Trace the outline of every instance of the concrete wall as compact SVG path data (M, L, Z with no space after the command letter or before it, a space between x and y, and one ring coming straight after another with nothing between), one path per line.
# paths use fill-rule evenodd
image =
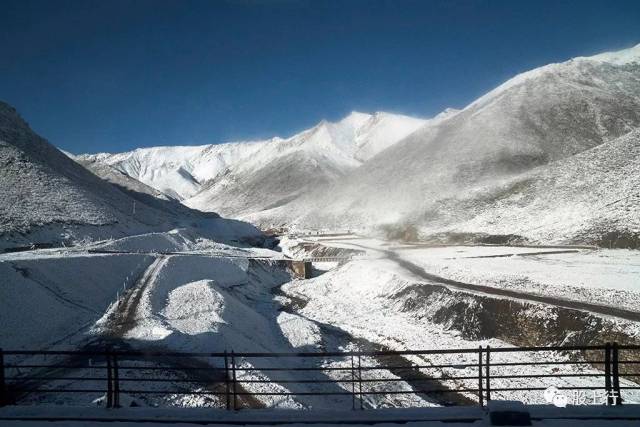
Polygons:
M285 261L287 267L293 272L295 277L299 279L307 279L311 278L312 265L312 261L290 260Z

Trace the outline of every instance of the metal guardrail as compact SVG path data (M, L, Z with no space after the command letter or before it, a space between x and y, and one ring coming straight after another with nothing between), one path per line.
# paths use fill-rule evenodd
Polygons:
M347 262L353 260L353 256L321 256L319 257L309 257L303 258L304 263L305 262Z
M0 406L20 404L31 396L40 395L78 393L93 397L104 396L106 407L119 407L122 394L138 397L194 395L206 396L212 399L212 406L222 406L230 410L255 406L260 396L330 396L348 401L353 409L365 409L373 398L383 396L419 396L441 404L475 404L483 406L492 399L512 398L518 393L536 392L539 396L551 385L563 391L602 391L608 405L620 405L624 399L622 393L640 389L640 346L626 346L608 343L600 346L492 348L488 346L471 349L444 349L409 351L266 353L206 353L123 351L0 351Z
M162 251L126 251L118 250L96 249L88 249L86 253L97 254L126 254L149 255L165 255L188 256L205 256L211 258L231 258L272 261L279 262L287 261L306 262L334 262L349 261L353 259L353 256L340 256L310 257L299 259L284 257L258 256L238 255L201 253L197 252Z

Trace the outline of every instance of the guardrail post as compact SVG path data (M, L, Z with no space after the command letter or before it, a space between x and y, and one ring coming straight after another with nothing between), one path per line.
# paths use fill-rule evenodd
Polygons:
M482 346L479 346L478 353L478 391L479 403L480 407L484 407L483 384L483 351Z
M362 383L362 377L361 360L361 356L359 353L358 358L358 372L359 392L359 397L360 409L362 410L364 409L363 404Z
M118 368L117 355L116 353L112 353L112 358L113 380L113 408L119 408L120 406L119 400L120 396L119 385L119 372Z
M0 408L6 405L8 401L7 394L6 382L5 371L4 356L4 352L2 348L0 348Z
M487 403L492 400L491 399L491 395L490 374L490 356L491 352L490 347L491 346L487 345L486 350L486 362L485 366L486 374L485 373L486 381L486 399Z
M236 410L238 409L237 402L237 383L236 372L235 355L232 349L231 356L232 376L232 380L233 402L233 409Z
M230 384L229 379L230 377L228 361L228 355L226 349L224 353L225 376L225 389L226 405L226 409L229 410L231 409L230 392Z
M605 347L605 385L606 405L612 405L612 401L611 372L611 344L606 342Z
M622 399L619 378L619 352L618 343L614 341L612 348L612 385L613 389L612 391L613 395L611 396L614 402L612 403L615 405L622 405Z
M112 387L113 383L112 379L112 367L110 353L106 352L107 376L107 382L106 405L107 408L111 408L113 405L113 392Z
M356 407L355 403L356 399L355 382L355 368L354 357L355 356L351 355L351 372L352 392L352 410L355 410Z

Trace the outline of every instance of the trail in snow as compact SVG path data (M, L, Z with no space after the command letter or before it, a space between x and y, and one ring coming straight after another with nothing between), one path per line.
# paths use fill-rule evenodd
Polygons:
M412 273L422 278L435 282L443 284L451 288L466 290L489 295L513 298L530 302L547 304L570 309L585 311L632 321L640 321L640 313L618 308L556 298L530 294L487 286L466 283L444 278L427 272L421 267L400 257L397 253L390 251L384 251L388 254L388 258Z
M164 264L166 257L159 257L152 262L137 282L123 297L122 303L116 301L114 310L110 312L105 323L106 331L104 336L121 338L134 323L135 315L143 289L153 281ZM36 389L40 386L49 382L53 379L66 375L73 366L83 370L88 364L87 355L68 355L57 361L57 365L66 366L62 368L41 368L29 373L31 377L37 377L37 380L29 380L18 382L14 382L11 394L16 401L23 399L31 393L22 390ZM104 343L101 337L97 339L87 339L79 345L79 351L101 351ZM95 356L91 358L96 362L100 361L101 356ZM80 330L81 332L88 325L84 325ZM54 292L44 285L50 292ZM118 321L121 317L125 321Z
M117 302L114 308L109 314L99 334L108 339L110 345L119 347L130 348L126 335L138 326L139 322L145 320L146 315L141 306L144 296L152 293L159 276L173 255L159 255L148 267L133 287L123 296L122 300ZM217 401L217 406L223 406L224 402L220 402L220 394L225 392L226 384L225 370L215 368L205 361L192 357L175 358L167 356L165 357L154 357L154 362L161 366L172 367L172 370L181 372L182 376L212 393L211 397ZM239 395L238 400L238 406L246 408L264 408L265 406L260 400L250 395ZM155 352L172 351L163 347L156 342L151 341L149 349ZM136 341L135 350L146 350L140 347L142 341ZM237 385L238 392L243 393L247 391L241 385ZM134 357L131 361L138 362ZM181 387L179 381L177 387Z
M518 253L498 254L477 256L463 257L465 258L472 259L495 258L503 258L515 256L522 256L520 257L529 256L537 256L542 255L559 254L578 253L581 251L576 249L570 250L558 250L552 251L532 252Z
M155 282L160 272L170 258L171 257L162 255L157 257L149 266L135 285L126 292L121 301L116 302L115 310L110 313L105 323L106 328L104 335L114 338L123 338L127 332L135 327L139 305L145 290Z
M108 348L123 350L152 350L156 352L172 351L156 342L127 339L128 333L146 320L147 314L143 307L145 296L153 293L160 275L172 256L160 255L153 260L135 282L133 286L124 293L119 300L113 303L103 317L95 324L91 335L78 344L78 350L84 352L101 352ZM165 380L175 378L174 387L178 390L184 388L187 380L190 387L198 387L204 391L210 391L212 395L201 395L209 400L212 406L223 407L224 403L219 397L225 390L225 371L195 357L191 358L154 357L152 361L132 355L121 355L118 361L135 365L139 363L154 365L167 368ZM34 380L13 381L10 393L11 399L18 401L31 397L29 391L57 381L73 372L82 375L86 374L88 366L105 364L104 357L100 355L82 354L55 357L55 364L50 360L43 360L42 363L61 367L45 368L29 371L28 376ZM239 407L252 408L264 408L264 404L253 396L241 395L237 397ZM246 392L242 386L237 385L238 393Z

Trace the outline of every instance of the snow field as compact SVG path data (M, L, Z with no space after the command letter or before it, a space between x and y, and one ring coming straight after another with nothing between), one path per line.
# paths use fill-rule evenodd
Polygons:
M122 330L122 343L134 348L162 351L215 352L289 352L367 350L371 345L390 350L437 348L475 348L479 345L497 347L509 346L499 339L473 340L464 337L453 325L434 324L429 319L428 310L438 310L436 306L407 310L401 292L417 280L384 252L391 251L416 263L469 262L547 259L545 254L531 257L475 258L469 257L535 252L539 249L494 247L412 248L369 239L323 239L321 243L347 250L366 250L367 254L342 266L327 266L327 272L311 280L291 280L290 274L270 260L253 260L235 257L223 258L195 253L179 255L86 255L73 250L54 250L2 255L0 266L13 271L14 281L39 279L36 273L51 275L65 281L76 272L84 272L95 258L98 266L93 274L101 276L99 292L93 292L92 298L109 300L107 284L123 272L137 270L133 266L114 260L146 261L137 267L141 297L132 314L133 324ZM336 357L275 359L238 357L236 361L242 390L266 394L255 397L262 406L284 408L349 408L352 404L353 377L350 358ZM533 372L577 375L560 379L494 379L492 388L527 386L537 387L583 385L599 381L587 376L599 371L587 364L535 367L494 367L496 375L519 375ZM427 366L454 363L461 365L477 363L475 355L446 355L405 356L404 360L425 366L419 373L441 381L442 385L459 388L477 388L476 379L447 380L456 376L476 376L478 367L431 368ZM397 370L363 370L364 380L390 379L399 381L364 381L363 391L398 391L421 387L408 381ZM389 394L364 394L364 407L429 406L443 404L432 396ZM191 238L179 230L171 233L148 235L106 243L124 250L145 248L146 240L185 243L184 249L193 248ZM172 395L156 399L143 398L143 403L151 405L224 406L220 398L207 393L199 396ZM113 335L112 325L107 320L127 305L114 302L104 314L104 306L93 313L94 325L88 339L96 340ZM615 254L629 254L625 251L610 251L599 266L589 257L585 263L593 264L593 271L629 264L628 259L616 259ZM495 353L491 361L545 361L541 355L522 353ZM220 381L208 379L205 384L172 382L171 385L199 391L211 390ZM494 397L517 397L529 402L540 402L541 394L520 392L503 393L496 391ZM568 255L572 266L582 254L591 257L602 252L582 252L575 254L547 255L551 258ZM274 371L266 369L279 367L316 368L320 371ZM191 361L223 369L222 360L204 359ZM335 391L345 395L306 396L309 391ZM360 362L367 367L380 366L381 360L364 357ZM318 384L295 384L286 381L307 379L329 381ZM29 277L23 277L13 264L28 265ZM35 324L24 323L29 329L43 328L44 319ZM638 396L627 392L626 401L639 401ZM270 393L293 392L294 396L275 396ZM478 399L472 392L463 396L472 402ZM455 304L455 295L439 303ZM68 397L63 402L87 404ZM570 356L555 356L550 360L561 361ZM161 374L150 369L149 378ZM252 253L248 248L231 252ZM544 310L531 316L549 315ZM216 246L215 251L226 252L225 248ZM326 367L343 368L335 372ZM69 381L65 387L76 386Z
M0 323L2 327L0 331L0 342L5 350L31 349L44 349L58 343L68 346L83 340L82 332L93 324L124 289L130 287L151 262L153 258L143 255L84 255L61 256L29 259L22 256L14 260L4 259L0 260L0 276L4 277L0 290Z
M369 261L355 261L311 280L292 282L283 287L285 293L305 299L307 303L299 313L310 319L331 325L349 333L355 338L362 338L394 350L449 348L475 348L479 346L508 347L508 343L495 339L475 341L463 338L454 325L450 326L431 323L425 316L402 309L403 302L395 297L405 287L414 282L393 271L398 269L390 261L377 260L375 264ZM574 366L558 364L534 367L524 366L495 367L493 372L502 375L518 375L536 373L573 375L559 379L545 378L495 379L492 383L493 388L533 387L602 385L602 377L592 378L587 375L601 373L587 364ZM465 368L423 368L422 372L434 378L469 376L475 378L467 380L461 379L443 383L458 388L477 388L477 366ZM477 364L477 354L407 356L418 365L464 364ZM555 355L548 356L532 353L496 353L491 357L494 363L506 362L557 361L568 360L569 355ZM517 392L495 392L496 397L521 399L531 403L542 403L542 395L534 392ZM628 391L624 397L630 401L640 401L638 393ZM470 394L468 398L477 399L476 395ZM429 307L432 311L438 307ZM628 386L630 381L624 380Z

